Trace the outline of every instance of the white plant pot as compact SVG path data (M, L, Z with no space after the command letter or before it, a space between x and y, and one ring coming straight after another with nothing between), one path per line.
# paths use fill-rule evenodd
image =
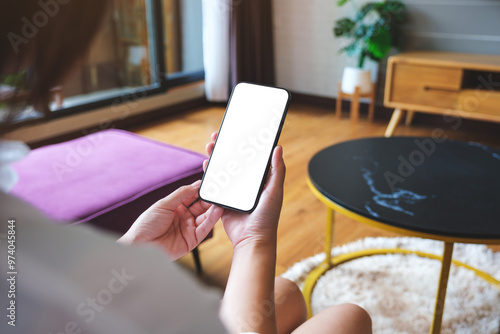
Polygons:
M356 86L360 86L360 94L367 94L371 92L372 87L371 76L370 72L371 71L353 67L346 67L344 69L341 86L342 92L349 94L354 94Z

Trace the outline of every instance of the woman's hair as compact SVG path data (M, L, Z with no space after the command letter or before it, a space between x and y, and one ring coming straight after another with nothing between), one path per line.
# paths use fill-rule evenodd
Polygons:
M50 100L50 90L62 81L79 59L86 55L92 40L101 26L104 17L107 11L109 1L105 0L0 0L0 7L3 14L0 23L0 78L6 75L18 72L28 68L28 103L35 105L47 105Z

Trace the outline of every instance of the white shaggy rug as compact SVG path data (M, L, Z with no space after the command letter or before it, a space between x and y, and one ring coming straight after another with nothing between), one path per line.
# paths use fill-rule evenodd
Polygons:
M372 317L374 334L428 333L433 312L440 268L440 261L410 255L390 254L365 257L345 263L329 271L319 279L313 291L312 306L314 315L329 306L348 302L358 304L367 310ZM460 333L500 334L500 292L491 285L476 276L472 271L452 265L448 286L441 334ZM362 249L399 248L422 251L442 255L443 242L413 238L368 238L333 249L333 256ZM493 252L484 245L455 244L453 258L487 272L498 280L500 276L500 252ZM301 285L309 272L324 260L324 254L318 254L293 265L283 276L296 282Z

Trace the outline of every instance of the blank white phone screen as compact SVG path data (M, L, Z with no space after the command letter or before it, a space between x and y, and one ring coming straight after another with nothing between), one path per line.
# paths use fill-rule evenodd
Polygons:
M288 105L289 95L285 89L242 83L235 86L229 103L212 153L200 189L200 197L207 201L243 211L249 211L253 209L256 203L258 195L281 124Z

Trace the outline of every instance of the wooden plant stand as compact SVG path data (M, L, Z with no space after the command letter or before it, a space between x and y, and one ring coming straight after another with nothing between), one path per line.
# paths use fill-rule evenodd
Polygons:
M351 107L350 116L351 120L355 122L359 120L359 112L360 98L369 98L370 100L368 116L368 120L371 121L373 120L375 103L376 85L375 83L372 83L372 88L370 93L366 94L360 94L360 87L356 87L354 94L348 94L342 91L341 87L341 83L339 81L338 86L338 94L336 102L336 116L339 120L342 112L341 105L343 99L351 99Z

